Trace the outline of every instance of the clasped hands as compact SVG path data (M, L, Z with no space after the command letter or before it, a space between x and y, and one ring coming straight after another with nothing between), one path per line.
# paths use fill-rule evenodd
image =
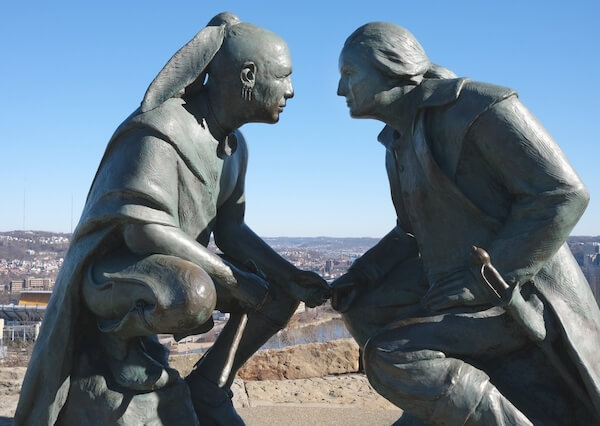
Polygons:
M309 307L313 307L321 305L331 298L331 289L325 280L315 273L310 271L295 269L290 279L285 282L277 283L269 282L266 275L251 261L244 263L243 268L235 267L232 268L238 282L240 293L238 297L243 304L257 310L270 300L276 300L280 297L280 293L283 292L296 299L302 301Z
M356 300L367 286L367 279L357 269L350 269L348 272L333 281L330 287L332 293L331 300L332 308L341 313L344 313L348 311Z

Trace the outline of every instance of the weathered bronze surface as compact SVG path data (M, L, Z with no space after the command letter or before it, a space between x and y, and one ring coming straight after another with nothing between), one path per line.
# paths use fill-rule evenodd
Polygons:
M344 314L345 323L364 350L364 365L371 384L379 393L406 411L399 424L489 425L498 424L600 424L600 312L586 280L564 242L588 204L588 192L556 143L511 89L457 77L452 71L433 64L411 32L391 23L370 23L359 28L347 39L340 56L339 95L345 97L352 118L373 118L386 124L378 139L384 146L392 200L397 213L397 226L352 266L348 273L333 283L333 305ZM495 268L470 264L471 246L485 248ZM481 278L482 271L497 284L500 297L491 297Z
M242 420L232 407L230 386L237 369L271 336L285 325L302 299L311 307L324 302L330 294L325 281L312 272L299 270L279 256L246 225L244 184L248 147L239 127L248 122L276 123L293 91L291 80L292 66L288 47L280 37L260 27L242 22L229 12L218 15L172 57L150 85L139 108L122 123L109 142L88 195L84 211L57 281L22 389L14 424L178 424L242 424ZM213 309L232 314L219 338L185 381L168 365L166 349L156 340L156 333L172 334L177 338L210 330ZM207 249L211 233L223 254L217 255Z

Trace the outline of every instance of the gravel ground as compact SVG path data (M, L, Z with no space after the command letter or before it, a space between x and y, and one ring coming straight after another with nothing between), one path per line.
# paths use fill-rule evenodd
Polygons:
M248 425L336 425L383 425L390 424L401 415L401 411L373 391L364 375L360 374L348 374L337 376L329 376L320 378L288 380L250 381L236 380L232 389L234 393L234 404ZM21 386L21 382L25 372L25 367L0 368L0 426L11 425Z

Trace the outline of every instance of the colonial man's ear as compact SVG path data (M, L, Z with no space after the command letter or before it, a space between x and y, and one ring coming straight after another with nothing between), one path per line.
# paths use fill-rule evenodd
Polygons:
M254 62L248 61L243 64L240 74L240 78L242 85L242 98L248 101L252 100L252 93L256 80L256 66Z

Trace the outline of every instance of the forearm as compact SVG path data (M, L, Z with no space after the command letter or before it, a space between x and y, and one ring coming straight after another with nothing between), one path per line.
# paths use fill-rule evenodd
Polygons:
M237 287L237 281L230 266L225 263L219 256L213 253L186 234L180 228L154 224L141 224L137 223L127 225L123 232L126 244L131 251L139 255L158 254L172 255L189 261L199 266L217 283L227 288Z
M261 271L265 273L267 281L275 283L283 283L291 281L298 269L275 251L246 225L243 223L236 226L231 225L226 229L221 229L215 233L215 242L226 256L242 264L250 260L256 264Z

